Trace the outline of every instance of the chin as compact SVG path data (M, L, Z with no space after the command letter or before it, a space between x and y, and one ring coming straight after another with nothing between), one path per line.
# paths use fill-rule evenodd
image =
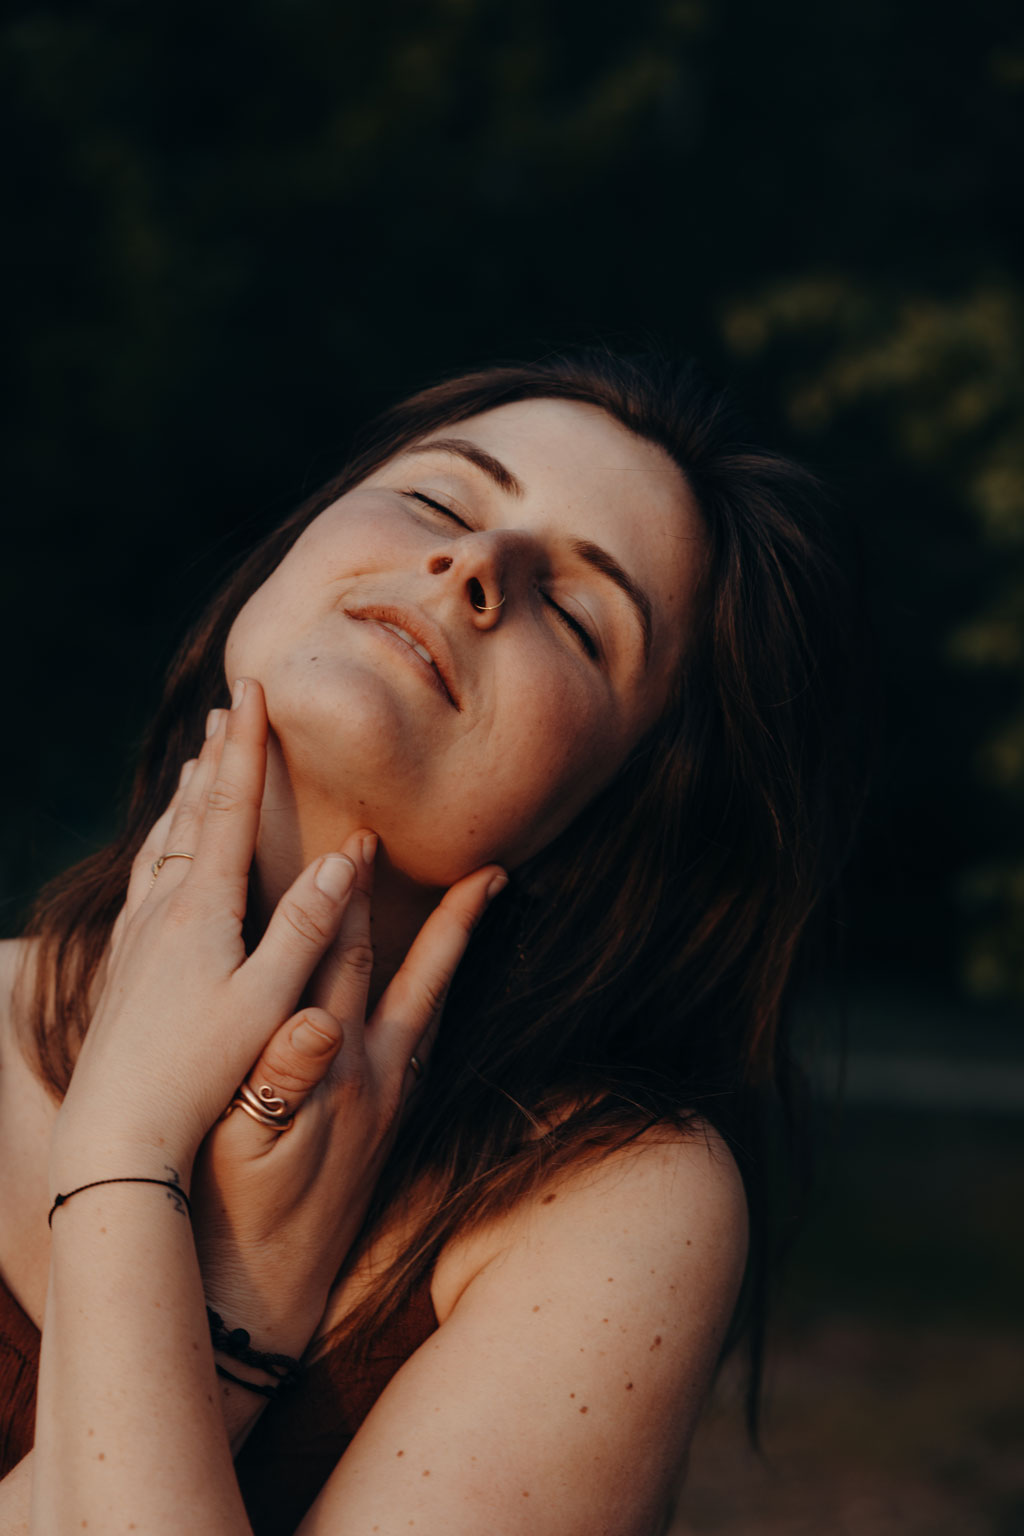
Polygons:
M414 702L370 669L309 659L299 665L283 666L263 681L270 726L286 746L288 759L317 780L354 772L360 781L375 780L406 787L422 784L441 744L436 738L436 724L427 710L415 710Z
M307 861L335 847L361 825L377 832L390 864L419 885L444 888L488 858L475 860L460 837L458 850L437 830L460 819L464 828L466 812L454 795L449 805L441 773L433 780L430 769L438 764L438 752L419 734L396 698L372 680L348 677L343 688L323 690L269 678L265 685L270 726L270 762L264 809L284 812L292 822Z

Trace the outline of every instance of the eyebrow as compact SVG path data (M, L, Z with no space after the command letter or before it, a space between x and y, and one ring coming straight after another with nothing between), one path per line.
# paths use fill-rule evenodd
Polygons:
M470 440L454 437L445 437L417 443L403 451L408 454L435 452L450 452L467 460L485 473L501 490L517 499L522 499L525 494L525 488L520 480L498 460Z
M631 603L641 626L645 664L649 663L653 636L653 610L650 598L639 584L607 550L589 540L573 540L570 546L574 554L616 584ZM408 455L432 452L449 452L461 457L477 467L502 490L516 499L523 499L526 490L520 480L498 460L470 440L454 437L444 437L418 443L404 450Z

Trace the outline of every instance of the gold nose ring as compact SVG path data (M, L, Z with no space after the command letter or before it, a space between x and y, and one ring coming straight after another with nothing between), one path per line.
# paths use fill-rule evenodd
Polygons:
M506 600L506 594L502 593L501 597L498 603L492 605L480 604L471 599L471 604L475 611L482 613L495 610L503 606Z

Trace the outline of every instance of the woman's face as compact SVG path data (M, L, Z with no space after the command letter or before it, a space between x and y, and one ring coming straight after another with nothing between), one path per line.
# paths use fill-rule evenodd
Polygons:
M362 824L377 830L391 863L424 885L445 885L492 859L513 868L554 838L613 777L664 707L685 640L701 546L700 522L692 494L669 456L596 407L572 401L542 399L511 403L426 435L320 514L238 616L228 640L227 677L253 676L263 684L274 736L265 815L283 793L298 820L306 858L335 844L338 832Z

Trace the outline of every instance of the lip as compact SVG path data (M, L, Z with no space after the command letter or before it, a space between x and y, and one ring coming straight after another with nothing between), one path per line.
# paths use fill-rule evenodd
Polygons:
M384 633L422 668L423 675L431 682L454 709L461 712L461 703L453 683L454 667L451 651L442 630L419 611L388 604L361 604L344 607L343 612L350 618L357 621L376 620L380 625L393 624L403 629L428 651L434 664L432 668L404 641L390 630L385 629Z

